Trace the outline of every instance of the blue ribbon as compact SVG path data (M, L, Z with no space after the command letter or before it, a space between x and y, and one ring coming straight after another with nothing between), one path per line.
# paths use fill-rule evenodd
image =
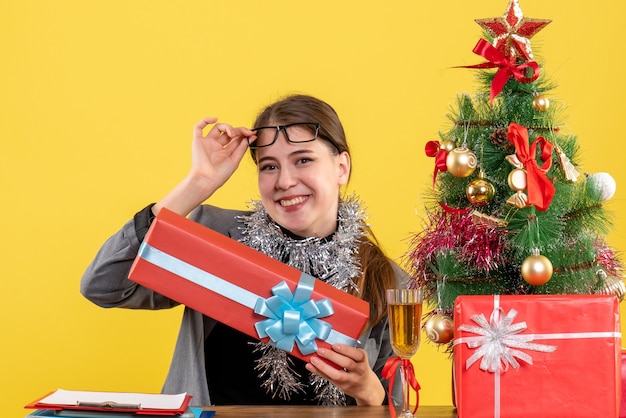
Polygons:
M332 315L334 311L330 300L326 299L316 302L311 299L315 278L303 272L293 295L284 281L272 288L273 296L267 299L253 293L149 245L145 240L140 246L139 255L142 259L161 268L251 309L269 319L256 322L255 327L260 338L270 337L269 343L290 352L295 341L303 355L311 354L317 350L316 338L331 344L339 343L355 347L358 341L354 338L332 329L332 325L318 319Z
M259 298L254 308L254 312L269 318L255 323L256 330L260 338L269 337L272 345L289 352L292 351L295 342L301 353L307 355L317 351L317 345L314 339L327 340L332 330L332 326L326 322L319 319L332 315L334 311L331 302L328 298L318 301L311 300L315 280L312 276L303 273L293 295L285 280L272 288L273 296L267 299Z

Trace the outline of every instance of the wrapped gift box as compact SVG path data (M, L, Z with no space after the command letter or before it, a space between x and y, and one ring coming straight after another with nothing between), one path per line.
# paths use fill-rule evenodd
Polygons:
M500 417L504 418L581 417L619 417L621 390L621 337L619 319L619 302L614 296L594 295L574 295L492 296L459 296L455 302L454 320L455 326L453 363L456 404L460 418Z
M306 361L318 348L340 343L354 346L369 317L368 303L244 245L228 237L166 209L162 209L150 227L129 274L129 279L253 337L270 343Z
M626 391L626 383L624 382L626 379L626 349L622 348L621 354L622 362L621 370L622 388L622 392L620 412L619 418L626 418L626 394L623 392Z

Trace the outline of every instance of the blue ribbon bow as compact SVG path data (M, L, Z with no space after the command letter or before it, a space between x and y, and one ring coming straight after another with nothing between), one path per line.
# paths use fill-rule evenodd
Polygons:
M255 323L256 331L260 338L270 337L270 343L280 349L291 352L295 342L302 354L307 355L317 351L317 345L314 339L326 340L331 333L332 325L319 319L332 315L334 312L331 301L327 298L316 302L311 298L316 278L303 273L293 295L285 281L278 284L271 289L274 296L267 299L258 298L253 312L269 318Z

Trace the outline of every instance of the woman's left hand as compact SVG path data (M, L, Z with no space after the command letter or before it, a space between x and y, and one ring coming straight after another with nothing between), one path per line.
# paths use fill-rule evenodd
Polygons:
M306 366L309 371L327 379L349 396L354 397L358 405L381 405L385 397L385 391L378 377L369 365L367 355L363 349L355 348L341 344L334 344L331 349L321 348L312 356Z

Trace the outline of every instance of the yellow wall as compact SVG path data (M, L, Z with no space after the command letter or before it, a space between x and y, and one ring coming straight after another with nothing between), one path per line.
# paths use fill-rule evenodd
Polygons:
M4 416L24 416L23 404L58 387L77 390L158 391L168 366L181 311L151 312L100 309L83 299L78 291L81 274L103 241L144 205L161 197L187 172L191 127L199 119L210 114L237 125L249 125L260 106L292 91L314 94L332 103L341 115L354 149L355 170L351 185L367 203L375 231L390 255L398 259L408 248L407 236L420 229L421 193L428 185L434 162L423 155L423 145L446 126L445 115L457 92L475 92L474 72L450 67L482 62L471 50L482 33L473 19L501 16L507 0L389 1L275 1L191 0L178 2L158 0L59 1L5 0L0 6L0 202L0 252L3 301L0 308L0 396ZM580 138L585 172L610 171L619 185L610 207L618 216L610 242L620 251L626 249L624 184L626 170L622 153L624 83L623 2L615 0L579 7L566 0L521 0L526 16L554 20L532 40L535 52L546 60L544 70L560 87L550 96L569 105L567 129ZM431 344L424 344L414 361L422 387L422 404L450 404L450 365L446 355ZM211 202L239 208L256 195L253 166L246 158L241 170Z

